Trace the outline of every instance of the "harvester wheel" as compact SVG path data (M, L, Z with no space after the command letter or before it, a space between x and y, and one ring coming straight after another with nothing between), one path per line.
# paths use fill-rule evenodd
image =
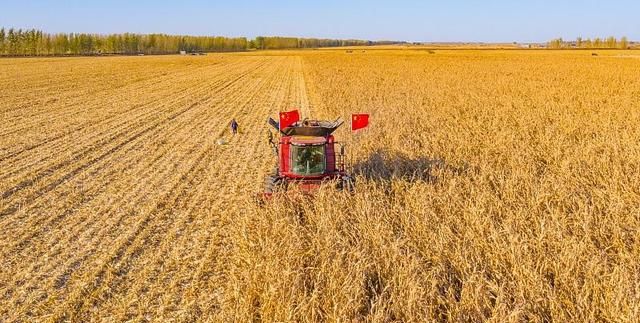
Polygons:
M278 177L271 175L265 177L264 189L264 193L272 194L273 193L277 192L282 186L282 180Z
M354 193L355 191L355 179L350 176L343 176L338 183L338 189L342 191L345 191L350 193Z

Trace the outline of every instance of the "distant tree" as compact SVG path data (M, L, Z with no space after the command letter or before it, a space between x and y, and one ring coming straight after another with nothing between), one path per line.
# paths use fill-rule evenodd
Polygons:
M601 38L596 37L593 42L593 47L596 48L602 48L603 46L603 42Z
M23 54L28 55L35 55L35 30L25 30L22 41L22 45L24 52Z
M629 46L629 42L626 36L624 36L620 39L619 43L619 47L622 49L627 49Z
M84 34L78 34L77 37L78 49L77 47L78 53L79 54L84 55L91 54L93 51L93 41L90 35Z
M4 27L0 29L0 55L4 54L5 43L6 35Z
M154 34L150 34L152 35L148 35L145 47L147 53L157 53L157 40L158 36Z
M265 49L265 38L261 36L259 36L255 38L255 41L256 49Z
M591 48L593 47L593 43L591 39L587 38L589 39L584 40L583 43L583 48Z
M42 31L38 30L36 30L36 55L40 55L44 53L45 51L46 40L45 39L44 34Z
M35 30L36 29L32 29L28 31L28 38L27 36L28 42L28 50L27 54L33 56L38 55L39 51L40 35L39 31Z
M17 47L18 37L14 29L10 28L8 31L7 38L7 53L10 55L16 55L17 53Z
M49 55L53 54L53 44L52 39L50 35L45 35L43 36L44 40L44 54Z
M582 37L577 37L576 42L576 47L581 48L583 47L583 41Z
M68 54L70 51L70 43L68 35L64 34L58 34L53 37L53 54L64 55L64 54Z
M606 48L616 48L617 46L617 41L615 37L611 36L606 38L605 43Z
M548 47L552 49L559 49L563 47L563 39L561 38L551 40L548 44Z

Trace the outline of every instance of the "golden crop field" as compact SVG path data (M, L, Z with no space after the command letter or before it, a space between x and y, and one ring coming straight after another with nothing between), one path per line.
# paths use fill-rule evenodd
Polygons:
M640 58L634 51L580 51L365 49L285 51L177 56L0 59L0 75L0 321L373 321L493 321L498 322L635 321L640 315ZM359 112L371 113L370 129L352 136L344 126L336 137L346 143L358 187L354 196L325 187L313 199L277 197L262 206L253 201L275 161L267 141L267 117L297 107L304 116L335 119ZM240 134L232 138L227 125L234 116L240 124Z

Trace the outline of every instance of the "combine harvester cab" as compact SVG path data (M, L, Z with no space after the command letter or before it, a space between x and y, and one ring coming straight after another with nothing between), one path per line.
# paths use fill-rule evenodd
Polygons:
M346 170L344 146L336 141L332 134L344 123L340 118L335 121L315 120L299 120L298 112L294 111L281 113L279 123L269 117L269 124L275 128L280 135L280 139L275 141L271 131L269 141L277 158L277 165L272 175L266 176L263 197L268 198L275 193L286 191L296 186L304 194L312 194L324 183L330 181L336 181L336 189L353 193L355 189L355 180ZM337 146L339 147L339 155L336 151Z

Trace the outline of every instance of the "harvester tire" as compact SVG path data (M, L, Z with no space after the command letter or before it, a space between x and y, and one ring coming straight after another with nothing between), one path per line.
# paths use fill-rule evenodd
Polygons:
M269 193L269 194L277 192L282 187L282 183L281 179L275 176L270 175L265 177L264 190L265 193Z
M338 188L339 190L344 191L351 193L355 193L355 179L350 176L343 176L338 183Z

